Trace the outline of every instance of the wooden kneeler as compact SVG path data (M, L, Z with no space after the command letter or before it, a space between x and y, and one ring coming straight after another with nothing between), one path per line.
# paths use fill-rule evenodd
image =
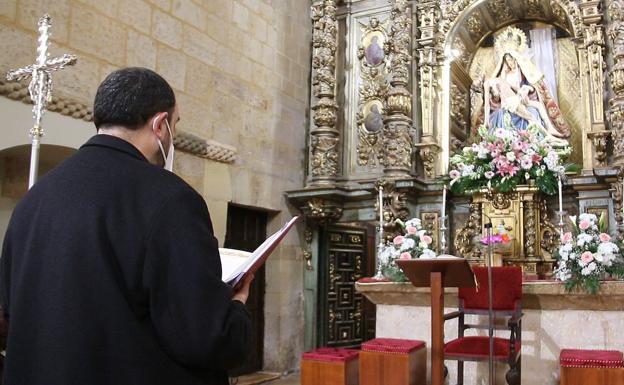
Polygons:
M426 373L427 355L425 342L416 340L409 340L382 338L378 338L363 343L359 361L360 375L360 385L426 385Z
M357 350L333 348L320 348L313 351L309 352L303 354L301 366L301 385L358 385L359 381L358 366L358 357L360 352Z
M563 349L560 353L560 375L561 373L560 385L624 385L624 361L622 352L617 351L599 350L589 350Z

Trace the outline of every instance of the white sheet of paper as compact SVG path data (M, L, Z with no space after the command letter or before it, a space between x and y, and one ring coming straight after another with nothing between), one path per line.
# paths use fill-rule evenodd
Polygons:
M252 253L234 249L223 248L219 248L219 250L222 268L222 280L227 283L227 278L231 277L233 272L240 268L251 255Z

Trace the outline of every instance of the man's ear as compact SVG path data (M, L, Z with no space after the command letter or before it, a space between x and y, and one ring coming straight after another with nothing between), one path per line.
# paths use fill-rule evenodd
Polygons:
M153 119L153 127L152 127L154 131L160 140L162 140L169 135L168 134L168 133L165 121L166 120L168 116L168 112L159 112L161 113L157 113Z

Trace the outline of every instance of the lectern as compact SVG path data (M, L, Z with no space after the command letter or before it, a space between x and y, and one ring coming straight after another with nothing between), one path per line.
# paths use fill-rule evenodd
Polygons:
M397 264L404 272L413 285L417 287L430 287L431 293L431 385L442 385L444 381L444 336L443 332L444 322L444 287L475 287L475 280L474 275L466 259L450 256L441 256L433 259L396 260Z

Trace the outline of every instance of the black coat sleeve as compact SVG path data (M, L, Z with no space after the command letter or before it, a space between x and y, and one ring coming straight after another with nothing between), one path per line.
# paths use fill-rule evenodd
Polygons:
M221 281L221 266L217 243L206 204L196 192L190 190L174 194L156 213L146 237L146 254L144 268L144 284L150 299L150 314L159 342L167 353L183 366L214 370L225 370L241 365L249 350L251 338L251 322L249 314L242 303L231 300L232 289Z

